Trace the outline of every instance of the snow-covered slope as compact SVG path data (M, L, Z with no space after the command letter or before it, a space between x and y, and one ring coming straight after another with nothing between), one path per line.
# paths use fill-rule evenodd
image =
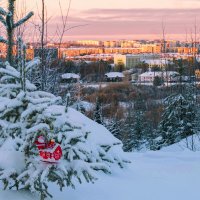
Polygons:
M167 147L162 148L162 151L174 152L179 151L200 151L200 135L198 134L197 134L186 138L175 144L171 145Z
M99 180L94 184L88 184L84 183L80 185L77 185L75 190L70 188L65 188L63 192L60 192L54 185L50 185L50 190L54 196L53 200L64 200L68 199L81 200L101 200L105 199L114 200L131 200L135 199L140 200L199 200L200 198L199 188L200 172L200 155L198 151L194 152L186 148L186 140L182 140L181 142L162 149L161 151L153 152L151 151L143 153L127 153L126 156L133 162L123 170L119 170L116 166L112 175L99 174ZM24 192L4 191L0 191L0 200L37 200L37 197ZM76 115L79 117L72 119L87 129L94 123L91 120L87 119L82 115ZM105 138L104 131L105 131L103 127L97 124L99 130L94 130L94 137L96 142L101 142L98 140L102 137L97 136L100 134ZM187 139L188 143L193 142L197 147L199 141L198 136L194 136ZM75 112L71 108L68 113L70 115Z
M127 169L120 170L116 167L113 174L108 176L104 174L99 175L99 180L94 183L96 184L85 184L77 185L76 189L65 188L63 192L58 191L54 185L51 185L50 190L54 196L53 200L64 200L68 199L81 200L101 200L105 199L114 200L172 200L199 200L200 198L199 188L200 172L200 156L199 152L186 151L172 152L167 152L159 151L158 152L132 153L126 154L132 162ZM0 191L0 200L37 200L37 198L24 193L5 191Z
M69 108L67 113L68 117L70 123L78 126L79 127L81 126L83 130L87 132L91 132L91 134L89 136L90 141L96 144L105 145L110 145L114 143L121 143L121 141L120 141L116 138L103 126L93 121L85 116L79 112L73 109Z
M199 200L200 198L199 188L200 172L200 155L198 151L194 152L187 148L186 149L185 140L180 141L182 142L173 145L160 151L150 151L143 153L127 153L127 156L132 163L127 168L122 171L116 168L113 174L109 176L102 174L99 180L94 184L87 184L79 185L76 190L70 189L65 189L63 193L56 191L54 191L54 199L65 200L64 198L80 200L100 200L104 199L115 200L157 200ZM189 144L193 141L197 148L200 144L198 136L195 136L187 138L187 144ZM51 186L53 191L54 190L54 186Z

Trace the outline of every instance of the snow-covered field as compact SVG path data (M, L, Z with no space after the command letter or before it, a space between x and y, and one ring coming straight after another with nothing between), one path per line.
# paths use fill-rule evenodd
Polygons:
M98 181L94 184L86 184L78 186L76 190L68 189L61 193L56 192L54 196L54 200L63 200L67 199L74 200L124 200L199 200L200 198L199 186L200 176L200 157L199 153L187 152L149 152L145 153L137 153L129 154L129 158L133 161L129 168L123 171L117 170L110 176L102 175Z
M155 152L135 153L127 153L127 156L132 162L127 168L122 170L117 168L116 167L112 175L101 174L95 184L89 184L85 183L81 185L77 185L76 189L67 188L62 192L55 190L53 185L51 185L51 191L54 196L53 200L127 200L199 200L200 198L199 186L200 180L200 152L193 152L186 149L180 148L180 144ZM0 191L0 200L36 200L39 198L20 192Z

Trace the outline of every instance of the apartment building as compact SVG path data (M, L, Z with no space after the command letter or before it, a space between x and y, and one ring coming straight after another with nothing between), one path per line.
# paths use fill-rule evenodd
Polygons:
M191 54L198 53L198 48L192 47L194 48L190 47L178 47L177 50L178 53L183 54Z
M102 42L97 40L79 40L75 42L79 45L86 46L102 46Z
M141 52L146 53L161 53L162 49L161 45L159 44L144 44L143 46L142 44Z
M179 79L179 73L175 71L171 71L159 72L153 72L149 71L139 75L138 80L140 82L149 82L153 83L153 82L155 78L155 77L159 77L163 79L163 81L173 82L177 82Z
M124 55L120 54L116 54L115 56L114 54L114 64L117 65L124 65L125 67L125 68L129 69L133 68L138 64L140 63L140 58L142 57L138 54L130 54Z

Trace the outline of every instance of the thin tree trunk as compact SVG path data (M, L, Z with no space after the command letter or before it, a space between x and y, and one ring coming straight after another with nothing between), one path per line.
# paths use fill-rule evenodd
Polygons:
M7 55L7 60L12 66L13 62L13 50L14 38L13 40L14 32L13 26L14 24L14 18L15 6L14 4L15 0L9 0L8 3L8 8L9 14L6 19L7 21L7 36L8 40ZM8 22L9 20L9 24Z
M44 0L42 0L42 23L41 38L41 58L42 76L41 85L41 89L44 90L45 86L45 78L46 80L45 71L45 62L44 47L44 42L45 26L45 4Z

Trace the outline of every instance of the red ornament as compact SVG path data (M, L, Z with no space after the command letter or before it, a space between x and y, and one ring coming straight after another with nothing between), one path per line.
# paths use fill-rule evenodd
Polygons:
M51 140L48 142L47 143L44 136L39 136L35 142L36 145L39 151L39 154L42 159L42 161L53 163L54 163L61 159L62 155L62 150L60 145L54 142L56 141L52 140Z

